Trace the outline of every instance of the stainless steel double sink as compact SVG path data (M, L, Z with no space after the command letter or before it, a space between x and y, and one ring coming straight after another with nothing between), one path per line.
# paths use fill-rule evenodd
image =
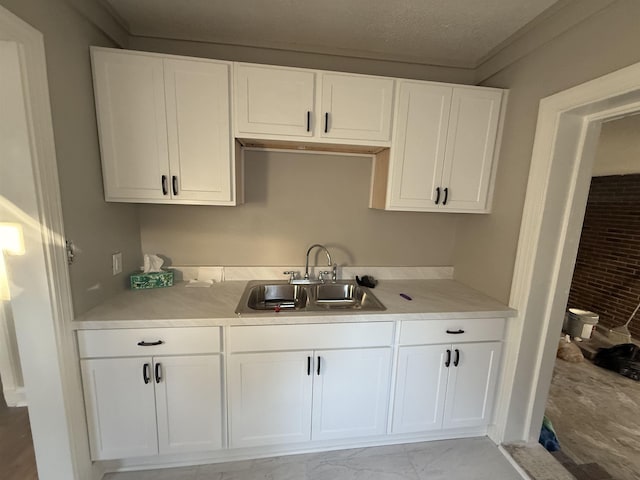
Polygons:
M313 284L290 284L286 282L270 281L252 281L247 284L235 312L239 314L261 311L318 311L341 310L378 311L386 310L383 304L372 294L368 288L360 286L352 281L342 281Z

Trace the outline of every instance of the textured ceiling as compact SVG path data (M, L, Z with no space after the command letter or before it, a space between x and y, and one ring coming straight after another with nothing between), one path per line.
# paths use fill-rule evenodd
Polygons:
M473 67L493 49L559 0L276 0L102 0L112 8L132 35L191 40L249 46L255 46L442 65Z

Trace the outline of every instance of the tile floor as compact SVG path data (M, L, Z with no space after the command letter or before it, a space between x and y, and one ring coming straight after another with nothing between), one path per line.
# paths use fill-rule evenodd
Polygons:
M638 480L640 476L640 397L640 383L608 370L595 366L591 362L571 363L557 359L547 405L546 414L553 424L559 438L562 452L578 464L587 464L596 463L617 480Z
M285 456L274 458L170 469L107 474L103 480L390 480L521 480L522 478L504 457L495 444L486 438L474 438L356 449L310 454Z

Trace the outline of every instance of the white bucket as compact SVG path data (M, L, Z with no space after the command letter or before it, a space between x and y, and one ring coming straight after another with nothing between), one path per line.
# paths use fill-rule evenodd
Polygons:
M579 337L583 339L590 339L594 326L599 322L599 315L589 311L573 308L568 310L565 319L565 324L564 329L572 337Z

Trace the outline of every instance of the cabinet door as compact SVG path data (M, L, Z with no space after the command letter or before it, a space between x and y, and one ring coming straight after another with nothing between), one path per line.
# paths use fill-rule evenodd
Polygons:
M222 393L220 357L216 355L202 355L198 356L160 357L154 358L154 375L157 411L159 453L164 454L221 449L222 445Z
M337 139L388 142L390 138L394 83L393 79L341 74L323 73L322 78L320 136L329 139Z
M313 440L321 440L386 434L391 357L391 348L369 348L365 349L323 351L315 351L312 436Z
M452 88L431 85L420 82L405 82L400 85L398 110L391 152L391 167L390 190L388 196L390 209L429 211L439 210L439 206L435 203L437 199L437 190L440 186L444 163L447 132L452 94Z
M218 204L232 201L232 158L230 120L229 81L229 64L189 60L165 59L164 63L167 121L172 197L176 202Z
M238 135L251 134L264 134L288 136L308 137L313 136L315 108L315 83L316 75L314 71L308 70L244 64L235 64L235 74L236 122Z
M400 347L398 361L392 429L392 433L410 433L438 429L442 428L448 370L445 365L448 345L430 345L428 346L414 346Z
M491 419L501 352L501 342L492 342L490 343L475 343L452 345L453 360L449 370L444 420L443 424L444 428L452 428L482 426L490 424ZM455 363L456 357L458 360L456 367Z
M154 392L154 386L151 376L151 358L110 358L108 359L86 359L81 361L83 385L90 440L91 456L93 460L117 459L158 454ZM144 375L149 378L149 382L145 384Z
M232 354L229 361L229 379L230 447L238 447L292 443L309 441L311 436L312 374L310 362L312 356L310 352L285 352L245 354Z
M455 88L453 94L445 159L445 166L441 186L447 189L447 201L443 208L459 211L474 211L486 209L491 178L502 93L494 90Z
M105 197L106 201L149 201L169 198L168 187L163 194L162 178L169 180L169 170L163 72L163 61L158 57L94 49L92 55L97 119L100 139Z

